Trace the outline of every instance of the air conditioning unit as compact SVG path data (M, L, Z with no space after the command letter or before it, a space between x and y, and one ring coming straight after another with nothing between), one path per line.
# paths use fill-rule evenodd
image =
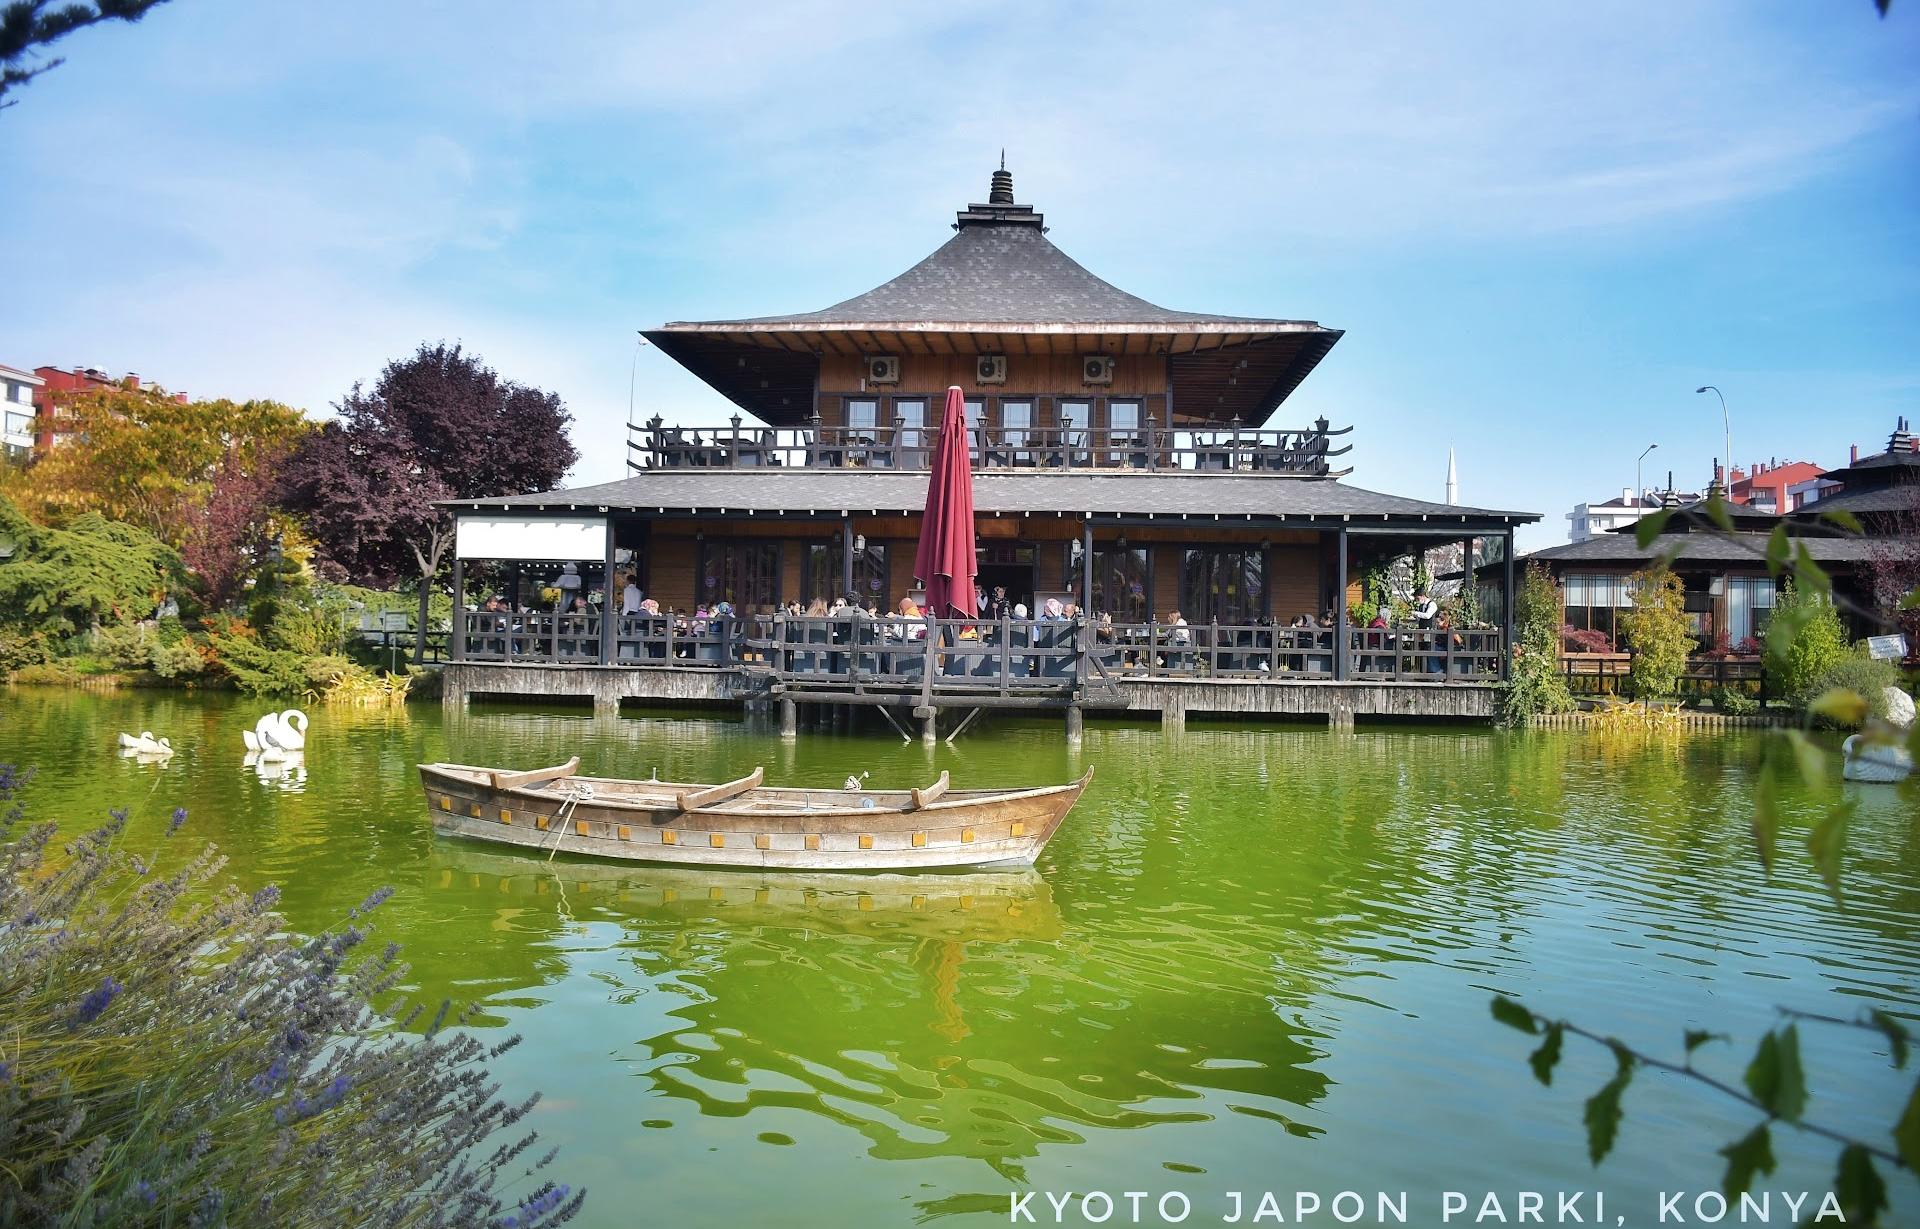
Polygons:
M977 357L977 371L976 382L983 385L990 384L1005 384L1007 379L1007 357L1003 355L992 355L984 354Z
M1116 361L1113 357L1101 355L1083 356L1083 382L1087 384L1109 384L1113 382Z
M901 377L901 360L898 356L881 355L867 357L868 381L874 384L898 384Z

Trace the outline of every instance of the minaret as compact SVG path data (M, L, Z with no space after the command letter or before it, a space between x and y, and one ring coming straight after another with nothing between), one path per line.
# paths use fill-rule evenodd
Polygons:
M1458 505L1457 474L1454 450L1451 446L1449 449L1445 487L1445 503L1450 506Z

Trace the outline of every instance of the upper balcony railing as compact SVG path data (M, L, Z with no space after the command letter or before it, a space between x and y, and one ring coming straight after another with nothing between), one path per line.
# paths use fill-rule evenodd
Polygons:
M1245 428L1236 423L1224 427L1160 426L1150 414L1139 427L1097 427L1073 425L971 427L968 432L971 463L976 470L1115 470L1260 473L1299 476L1338 476L1329 462L1351 450L1351 444L1333 447L1333 439L1351 432L1351 426L1332 430L1324 417L1307 429ZM629 468L634 471L692 468L794 468L899 471L928 470L939 445L940 431L897 419L890 425L829 426L818 419L800 428L753 427L734 415L730 428L692 429L666 425L658 416L643 426L629 423Z

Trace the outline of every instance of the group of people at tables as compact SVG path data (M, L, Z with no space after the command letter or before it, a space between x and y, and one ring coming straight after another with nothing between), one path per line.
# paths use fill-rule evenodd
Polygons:
M673 659L722 663L741 660L746 641L775 632L787 670L844 674L850 665L846 649L863 650L854 666L864 674L910 674L922 669L930 618L910 595L884 613L874 598L855 595L784 604L777 622L764 613L744 621L730 601L700 602L691 613L667 609L641 591L635 572L615 576L619 603L615 660ZM1253 628L1220 629L1202 640L1178 609L1151 623L1118 623L1105 612L1091 617L1091 651L1108 670L1188 672L1204 661L1215 672L1270 675L1277 660L1281 673L1332 674L1337 623L1330 609L1315 618L1300 613L1283 626L1263 616ZM1034 613L1000 587L976 592L976 618L943 627L938 666L944 674L994 675L1004 667L1013 677L1056 677L1074 674L1080 607L1049 596ZM1364 674L1448 671L1448 657L1436 654L1467 647L1446 613L1425 590L1415 594L1410 611L1412 627L1394 625L1384 602L1369 623L1352 623L1355 670ZM556 581L562 592L559 627L552 629L563 657L597 654L598 627L582 616L598 616L600 594L583 594L579 578L570 565ZM516 611L497 593L480 606L481 613L507 617L477 626L476 649L504 655L507 637L543 633L520 616L544 617L548 611ZM544 645L521 643L513 655L541 653Z

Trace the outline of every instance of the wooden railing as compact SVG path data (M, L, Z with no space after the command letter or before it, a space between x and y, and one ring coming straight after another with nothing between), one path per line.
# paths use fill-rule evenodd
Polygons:
M1503 677L1504 637L1499 629L1390 628L1353 630L1347 678L1355 680L1497 682Z
M1680 677L1679 692L1690 699L1706 697L1723 688L1742 692L1759 701L1771 698L1763 660L1758 654L1718 654L1690 656ZM1563 653L1561 661L1571 690L1580 695L1610 695L1623 693L1630 689L1624 684L1631 674L1632 654L1623 652L1603 653Z
M828 616L615 616L604 660L616 666L750 670L787 686L862 691L922 687L932 692L983 691L1006 695L1104 688L1124 679L1223 679L1491 683L1502 677L1503 637L1499 629L1349 629L1344 677L1340 672L1335 629L1216 624L1098 623L1087 620L942 619L857 614ZM532 664L585 664L603 661L599 614L467 612L462 613L465 661Z
M1307 429L1159 426L1151 415L1137 427L974 427L967 432L971 463L975 469L1115 469L1257 473L1320 476L1331 474L1330 460L1350 452L1351 445L1332 447L1332 438L1347 434L1352 428L1331 429L1323 418ZM939 445L940 429L908 425L904 420L873 426L833 426L817 420L802 428L745 427L736 415L728 428L701 430L668 426L656 418L644 426L629 423L629 468L635 471L693 468L758 468L787 467L897 471L928 469Z
M779 616L763 621L764 635L749 644L772 677L788 687L846 690L858 694L870 689L895 690L918 688L927 694L988 693L1004 697L1051 692L1067 693L1086 687L1096 672L1084 649L1085 625L1083 621L936 619L932 618Z

